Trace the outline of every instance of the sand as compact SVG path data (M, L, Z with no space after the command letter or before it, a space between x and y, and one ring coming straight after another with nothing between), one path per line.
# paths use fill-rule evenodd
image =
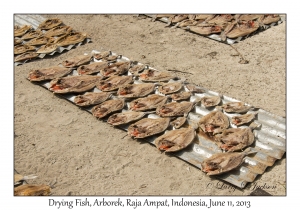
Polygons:
M236 51L228 45L179 29L167 28L165 23L159 21L151 22L149 18L136 17L132 15L42 15L46 18L58 17L67 25L72 26L75 30L87 32L93 41L52 58L41 59L15 67L14 72L14 167L17 172L23 174L35 174L39 177L27 183L44 184L55 183L51 195L198 195L248 195L258 186L271 186L266 191L273 195L286 195L286 160L285 156L266 171L263 175L259 175L253 183L249 183L246 188L241 190L219 180L206 175L197 168L175 157L163 154L150 144L129 138L126 133L94 118L91 114L78 108L66 100L58 97L49 91L26 80L26 76L31 69L39 67L46 67L57 64L66 58L97 50L110 50L157 69L182 71L172 73L185 77L188 81L263 109L282 117L286 117L286 22L281 24L246 39L234 45L249 63L240 65Z

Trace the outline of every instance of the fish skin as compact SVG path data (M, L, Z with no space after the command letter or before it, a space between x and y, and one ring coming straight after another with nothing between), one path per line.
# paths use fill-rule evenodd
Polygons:
M214 111L204 116L199 120L198 124L202 131L206 133L217 134L215 133L221 132L225 129L229 127L229 120L228 118L225 114L220 111Z
M114 75L116 76L112 76L105 80L99 82L96 86L99 90L104 91L112 91L116 90L121 87L128 84L133 83L133 77L131 76L120 76Z
M151 83L143 83L139 84L130 84L120 87L117 93L118 97L127 98L133 98L142 97L146 96L155 91L155 84Z
M130 110L137 111L146 111L150 110L155 109L159 106L160 106L166 103L168 99L168 97L163 96L156 94L153 94L149 95L147 97L141 98L136 99L130 102Z
M139 120L147 113L143 112L127 111L128 112L116 113L112 115L108 118L107 123L108 123L114 126L126 124L135 121Z
M122 99L110 99L112 100L108 100L100 104L93 107L92 109L92 113L95 117L100 119L105 117L110 114L114 112L119 111L125 106L125 101Z
M61 64L65 67L72 68L70 67L75 67L89 63L92 57L91 55L79 55L77 56L68 58L65 60L63 60Z
M77 95L74 99L74 103L79 106L87 106L99 104L105 101L110 98L112 94L109 92L86 92L82 95Z
M180 102L171 102L156 108L156 114L160 116L161 117L171 117L182 116L186 115L192 110L195 105L195 103L191 102L184 101Z
M37 69L31 70L28 75L27 79L31 81L39 81L50 80L61 77L65 76L70 73L71 73L71 70L72 69L59 66L50 66L52 67Z

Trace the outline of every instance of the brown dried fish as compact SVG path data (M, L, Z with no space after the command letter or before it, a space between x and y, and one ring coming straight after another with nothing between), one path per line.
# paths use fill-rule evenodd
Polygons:
M213 34L221 33L222 31L222 27L217 25L208 24L204 25L199 25L201 24L193 26L188 26L188 28L189 30L204 36L207 36Z
M206 97L202 97L201 100L201 104L203 104L203 106L207 108L211 107L216 106L221 102L221 97L219 96L204 96Z
M43 54L47 54L55 51L58 47L56 44L49 43L45 45L42 45L37 52L38 53Z
M32 39L25 43L28 45L34 45L32 46L39 45L43 45L49 43L51 43L55 40L53 39L55 38L51 37L39 36L41 37L37 37Z
M30 51L35 51L35 47L33 46L32 46L25 44L22 44L14 46L14 54L17 55L15 54L20 54Z
M259 22L250 20L251 21L241 21L234 25L234 27L232 27L232 29L227 32L226 33L226 37L231 38L236 38L240 37L245 36L255 31L259 28Z
M106 68L102 69L101 69L100 73L104 76L121 75L122 75L128 72L130 66L130 62L128 61L121 61L108 65Z
M206 115L201 118L198 123L199 127L203 130L202 131L210 135L213 135L221 132L229 127L229 121L227 116L220 111L213 111Z
M134 65L132 64L129 69L129 72L134 75L139 75L137 74L148 68L148 66L143 64L138 64Z
M183 124L184 126L184 124L187 120L187 118L185 117L179 117L177 118L170 123L173 127L177 129L181 127Z
M31 81L39 81L50 80L61 77L65 76L71 72L71 70L72 69L59 66L51 66L51 67L36 69L30 71L28 76L27 79Z
M64 35L68 34L72 31L72 27L64 25L60 25L62 26L57 26L51 29L46 32L45 32L44 36L49 37Z
M188 18L188 15L186 14L180 14L176 15L173 15L169 17L168 16L168 21L167 26L172 25L170 24L175 24Z
M15 28L14 31L14 37L22 36L30 30L32 29L32 26L30 25L23 25L25 26Z
M112 76L107 79L99 82L99 84L97 84L97 88L100 90L105 91L112 91L116 90L121 87L125 85L129 84L133 82L133 77L131 76Z
M184 28L184 27L197 25L199 22L195 20L187 19L186 19L182 21L177 23L174 27L174 28L177 27Z
M17 196L46 196L50 195L51 191L51 189L49 185L35 185L28 184L24 185L21 185L17 187L14 188L14 195Z
M40 29L44 29L46 30L51 29L63 23L62 22L60 19L56 18L50 18L48 19L47 19L41 23L40 24L38 27Z
M103 118L112 113L118 111L122 110L125 105L125 101L122 99L111 99L93 107L92 110L92 115L98 118Z
M281 19L279 15L275 14L268 14L266 15L262 15L259 19L258 21L263 24L266 25L273 23L276 23Z
M43 32L40 30L32 30L28 32L21 37L21 39L26 40L39 37L43 35Z
M191 102L184 101L180 102L172 102L165 104L161 106L156 109L156 114L160 116L161 117L168 117L183 116L187 116L188 113L193 109L196 104L195 102Z
M153 92L154 92L155 88L155 84L151 83L141 83L139 84L130 84L120 87L117 93L118 96L121 97L126 98L130 98L143 97L148 95Z
M28 60L35 58L39 56L39 54L35 52L26 52L24 53L19 55L14 58L15 63L16 62Z
M241 15L236 19L241 20L247 21L251 20L255 20L261 18L261 16L264 16L260 14L243 14Z
M171 95L171 98L175 101L186 100L190 98L192 94L190 93L192 92L178 92L180 93L175 93Z
M79 75L83 75L86 74L84 75L92 74L100 72L100 71L108 66L108 62L102 61L100 62L94 62L86 65L82 65L77 68L77 71Z
M203 172L207 172L207 175L218 175L232 170L236 168L241 165L243 161L245 156L249 154L255 153L255 151L251 151L250 147L244 151L239 153L240 152L224 153L217 153L206 159L201 163L202 170Z
M153 82L160 82L169 81L170 79L174 79L177 77L173 75L172 76L169 72L157 71L159 70L147 69L149 70L145 70L143 73L139 74L139 76L140 80L144 81Z
M99 104L105 101L110 98L112 94L108 92L87 92L82 95L77 95L74 99L74 103L79 106L87 106Z
M235 17L230 14L219 14L221 15L216 15L215 17L208 21L207 22L207 23L212 24L221 25L225 23L229 22L234 19L234 18Z
M190 145L193 141L195 137L196 134L194 129L192 128L182 128L180 129L168 131L161 136L155 139L154 143L159 150L163 150L166 152L175 152L183 149Z
M250 114L246 114L237 116L233 116L231 119L232 124L236 125L237 126L238 126L251 122L255 117L257 113L248 113Z
M170 121L170 118L159 118L155 119L149 118L144 118L135 123L130 125L128 128L128 135L135 138L145 138L162 132L166 130L169 125Z
M82 42L87 38L87 34L86 33L78 32L71 32L65 35L60 37L53 42L59 46L63 46L72 45Z
M81 76L75 75L77 76L72 76L57 78L51 81L50 80L50 85L49 90L54 92L55 93L61 93L80 92L84 92L90 90L95 87L98 82L103 78L102 76L82 75Z
M139 98L130 102L129 107L130 105L130 110L139 111L143 111L155 109L159 106L160 106L166 103L168 98L167 97L156 94L153 94L143 98Z
M178 82L172 82L168 83L160 84L162 85L158 87L158 91L163 94L168 95L166 94L171 94L179 91L182 87L182 83Z
M222 134L218 135L217 136L216 138L219 142L219 147L224 150L230 152L241 150L250 145L254 142L254 135L252 132L251 128L247 127L248 128L230 128L223 131Z
M14 45L18 45L23 43L23 40L19 38L14 38Z
M97 53L99 52L95 53L93 53L93 57L98 60L108 57L110 54L111 56L111 51L105 51L101 52Z
M186 84L186 88L189 89L187 90L193 93L202 93L207 92L202 88L193 84Z
M230 113L244 113L248 111L252 108L253 108L252 106L248 106L246 105L242 102L229 102L227 103L226 103L221 106L225 112Z
M107 123L108 123L115 126L117 125L121 125L129 123L135 121L139 120L147 114L146 112L140 112L130 111L126 111L128 112L116 113L112 115L108 118Z
M62 65L65 67L72 68L70 67L75 67L89 63L92 57L91 55L81 55L73 57L67 59L62 62Z

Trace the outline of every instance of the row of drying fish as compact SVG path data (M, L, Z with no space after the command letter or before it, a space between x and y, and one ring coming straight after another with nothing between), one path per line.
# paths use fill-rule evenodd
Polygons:
M219 34L222 42L228 38L233 39L246 36L258 30L260 27L263 28L273 23L277 23L281 19L279 15L275 14L217 14L163 14L153 15L153 21L157 19L166 18L167 20L167 26L172 25L175 27L179 27L199 34L204 36L208 36L212 34Z
M20 174L14 174L14 195L17 196L45 196L50 195L51 191L51 189L50 185L40 184L42 185L30 184L24 183L28 180L37 178L37 176L35 175L30 175L24 176Z
M252 124L248 126L255 117L255 113L247 113L252 107L240 102L231 102L222 104L221 96L197 97L193 95L206 92L205 90L193 84L186 83L184 80L180 80L168 72L156 70L136 62L119 59L123 56L113 54L109 51L95 52L90 55L80 55L63 60L59 65L45 68L30 70L28 80L33 81L49 81L49 90L57 94L75 93L74 103L79 106L90 106L92 115L99 119L103 119L113 126L128 125L128 135L136 139L145 138L159 134L154 143L159 150L167 152L176 152L184 149L194 141L198 130L206 138L218 145L225 153L216 154L202 163L202 170L211 175L224 173L237 167L241 164L244 156L252 152L247 150L241 152L253 143L255 139L252 130L257 127ZM212 111L195 123L187 122L187 117L194 107L199 104ZM241 114L230 119L223 112ZM144 117L154 112L158 117L154 119ZM165 132L170 125L175 129ZM192 97L196 98L193 102L188 99ZM128 111L122 112L127 105ZM230 128L230 122L236 126ZM98 91L91 91L96 87ZM242 129L239 125L246 125Z
M16 56L14 60L16 62L25 61L23 60L33 59L37 57L41 54L48 54L56 51L59 47L73 45L84 41L87 37L87 33L78 32L74 31L71 26L64 25L60 19L56 18L46 20L39 25L37 29L33 29L31 25L18 26L16 25L14 29L14 53Z

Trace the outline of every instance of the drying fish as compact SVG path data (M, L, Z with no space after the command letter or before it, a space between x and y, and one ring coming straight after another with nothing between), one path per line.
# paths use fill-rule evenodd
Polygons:
M182 128L180 129L168 131L154 141L154 143L159 150L162 150L166 152L175 152L183 149L190 145L193 141L195 137L195 130L192 128Z
M230 28L224 30L225 35L223 33L222 36L227 36L225 37L232 38L236 38L248 35L255 31L259 28L259 22L250 20L251 21L241 21L237 23L233 23L232 25L226 26Z
M78 56L77 56L69 58L68 59L63 61L62 64L65 67L70 67L68 68L75 67L86 64L90 62L92 56L90 55L80 55Z
M212 24L221 25L225 23L230 22L233 18L234 20L234 16L233 16L229 14L219 14L221 15L217 15L212 19L206 22L209 24Z
M235 18L238 20L246 21L255 20L261 18L261 16L264 16L260 14L244 14L242 15L237 15L239 16Z
M30 30L32 29L32 26L30 25L23 25L25 26L15 28L14 31L14 37L22 36Z
M71 32L72 30L73 29L69 26L63 25L59 26L57 26L51 29L46 32L45 32L44 36L49 37L64 35L65 35Z
M87 106L99 104L105 101L110 98L112 94L108 92L87 92L82 95L77 95L74 99L74 103L79 106Z
M112 76L107 79L99 82L99 84L97 84L97 88L102 91L112 91L116 90L121 87L125 85L129 84L133 82L133 77L131 76Z
M61 77L65 76L70 73L71 73L71 70L72 69L59 66L53 66L45 68L31 70L27 78L31 81L39 81L50 80Z
M279 15L273 14L268 14L266 15L262 15L258 20L259 23L263 25L268 25L272 23L276 23L281 19Z
M158 15L154 15L152 18L152 20L153 22L158 19L164 18L168 18L173 16L175 15L169 14L156 14Z
M202 169L203 172L207 172L207 175L218 175L232 170L236 168L241 165L244 160L244 157L249 154L255 153L255 151L251 151L250 147L243 152L239 153L238 152L228 153L219 153L215 154L208 158L203 161L201 165Z
M167 97L156 94L153 94L143 98L139 98L130 102L130 109L136 111L143 111L155 109L159 106L160 106L166 103L168 98Z
M63 46L72 45L79 43L83 41L87 38L87 34L86 33L76 32L70 32L70 33L60 37L53 42L59 46Z
M35 38L39 37L43 35L43 32L40 30L32 30L28 32L21 37L21 39L26 40Z
M17 196L46 196L50 195L51 191L51 189L49 185L35 185L28 184L24 185L21 185L17 187L14 188L14 195Z
M93 117L94 116L98 118L103 118L112 113L118 111L122 110L125 105L125 101L122 99L111 99L93 107L92 110Z
M56 18L50 18L48 19L47 19L41 23L40 24L38 27L40 29L44 29L46 30L51 29L63 23L62 22L60 19Z
M120 87L117 93L118 96L121 97L126 98L130 98L143 97L148 95L153 92L154 92L155 88L155 84L151 83L141 83L139 84L130 84Z
M77 71L79 75L83 75L92 74L100 72L100 71L108 66L108 63L104 61L105 62L94 62L86 65L82 65L77 68Z
M104 51L102 52L97 53L99 52L97 52L93 53L93 57L98 60L108 57L110 54L111 56L111 51Z
M201 24L193 26L188 26L188 28L189 30L202 35L205 36L207 36L213 34L221 33L222 31L222 27L220 26L209 24L202 24L200 25Z
M161 106L156 109L156 114L160 116L161 117L170 117L183 116L187 116L188 113L193 109L197 102L191 102L184 101L180 102L171 102Z
M144 116L149 113L143 112L127 111L128 112L116 113L112 115L108 118L107 123L108 123L115 126L120 125L126 124L131 122L139 120L144 117Z
M207 92L202 88L193 84L186 84L186 88L189 89L187 90L193 93L202 93Z
M30 40L27 42L25 43L28 45L34 45L32 46L39 45L43 45L48 43L52 43L54 40L54 39L55 38L51 37L39 36L41 37L34 38Z
M173 127L177 129L181 127L183 124L184 126L184 124L187 120L187 118L185 117L179 117L177 118L170 123Z
M178 82L173 82L169 83L165 83L158 87L158 91L163 94L168 95L166 94L171 94L179 91L182 87L182 83Z
M59 47L55 44L47 43L49 44L43 45L41 46L37 52L37 53L44 54L48 54L53 52Z
M128 135L135 138L145 138L156 134L161 133L166 130L169 125L170 121L170 118L159 118L155 119L149 118L144 118L135 123L130 125L128 128Z
M201 100L201 104L205 107L207 108L212 107L218 105L221 101L221 97L219 96L204 96L206 97L202 97Z
M18 185L22 183L24 181L37 178L37 176L32 174L33 175L22 176L24 175L18 174L14 174L14 185Z
M120 75L124 74L128 72L130 66L130 62L126 61L121 61L108 65L106 68L102 69L101 69L100 73L104 76Z
M238 126L251 122L255 117L257 113L250 113L248 114L241 115L237 116L233 116L231 119L231 121L234 125Z
M229 127L229 121L227 116L220 111L214 111L204 116L199 120L198 124L202 131L211 135L213 135L221 132Z
M175 101L186 100L190 98L192 94L190 93L192 92L182 92L178 93L175 93L171 95L171 98Z
M20 54L30 51L35 51L35 47L33 46L32 46L25 44L22 44L14 46L14 54L17 55L15 54Z
M160 82L169 81L171 79L175 79L176 77L176 76L169 74L171 73L156 70L150 69L146 70L143 73L139 74L139 76L140 80L144 81L153 82Z
M50 85L49 90L55 92L53 93L58 93L83 92L90 90L95 87L95 85L104 77L100 76L96 76L86 75L79 76L75 75L77 76L72 76L57 78L51 81L50 80Z
M178 15L175 15L168 17L168 21L167 26L172 25L170 24L175 24L179 22L188 18L188 15L182 14Z
M172 27L172 28L181 27L179 28L184 28L188 26L193 26L198 24L198 21L189 19L186 19L182 21L177 23L177 24Z
M18 45L23 43L23 40L19 38L14 38L14 45Z
M39 54L35 52L26 52L24 53L19 55L14 58L14 61L17 62L21 61L28 60L35 58L39 56Z
M121 55L110 55L101 59L104 59L102 60L113 62L117 61L118 58L121 58Z
M144 70L149 68L148 65L138 64L134 65L131 65L130 69L129 67L129 72L134 75L138 75L138 73L142 72Z
M219 143L220 148L226 151L231 152L241 150L250 145L254 142L254 135L252 132L252 128L246 127L248 128L230 128L223 131L222 134L218 135L217 136L216 138Z
M242 102L230 102L223 104L222 107L225 112L230 113L244 113L248 111L252 108L252 106L248 106L246 105Z

